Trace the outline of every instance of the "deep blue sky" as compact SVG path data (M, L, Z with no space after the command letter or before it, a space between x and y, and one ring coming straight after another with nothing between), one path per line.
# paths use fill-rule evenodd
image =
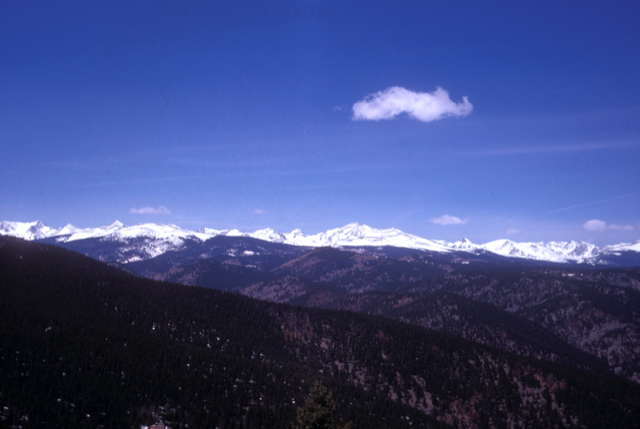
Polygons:
M395 227L426 238L455 240L466 237L477 243L505 237L516 241L589 240L599 245L640 239L640 4L639 0L593 1L288 1L88 1L0 1L0 220L41 220L51 226L100 226L119 220L127 224L146 222L174 223L187 228L238 228L248 232L268 226L286 232L298 227L311 234L357 221L379 228ZM455 104L467 97L474 109L469 113L424 123L404 113L387 120L354 120L353 105L395 85L420 94L445 89ZM445 214L464 223L444 225L432 222Z

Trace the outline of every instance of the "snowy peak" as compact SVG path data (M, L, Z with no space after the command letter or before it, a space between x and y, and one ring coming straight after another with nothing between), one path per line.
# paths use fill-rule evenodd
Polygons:
M574 258L578 259L583 258L589 258L596 257L600 252L598 247L592 244L584 242L568 241L570 242L550 242L546 244L548 248L558 253L562 253L566 255L570 258Z
M606 250L612 252L616 252L631 251L640 252L640 240L637 241L633 243L621 243L616 245L606 246L605 247Z
M565 263L563 262L570 262L583 263L598 256L600 252L597 246L588 243L571 241L567 242L531 243L518 243L505 239L488 242L482 246L487 251L504 256L521 258L544 261Z
M262 240L277 243L284 243L287 239L286 235L274 230L270 228L260 230L256 231L250 235L251 237Z
M475 252L480 250L484 250L481 245L476 245L466 238L461 239L463 240L448 243L446 242L439 242L449 248L457 250L461 250L469 252Z
M285 234L284 233L285 239L285 241L289 242L293 242L298 239L305 236L302 230L298 228L299 229L295 229L289 233Z
M295 230L290 233L285 235L285 244L314 247L333 247L374 246L378 247L382 246L401 247L442 252L447 252L450 250L439 243L408 234L394 228L386 229L376 229L360 223L351 223L340 228L332 229L322 233L306 236L299 230Z
M229 229L231 230L227 230L221 231L220 235L228 236L233 237L246 237L250 235L237 229Z
M71 235L79 231L80 229L76 227L71 224L67 224L59 230L57 231L57 235L62 235L60 236L67 235Z
M0 235L9 235L14 236L28 240L36 240L46 238L56 231L39 221L31 222L14 222L4 221L0 223Z

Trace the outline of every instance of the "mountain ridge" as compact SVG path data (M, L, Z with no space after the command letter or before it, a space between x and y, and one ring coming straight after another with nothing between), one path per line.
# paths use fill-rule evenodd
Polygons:
M286 234L267 228L248 233L235 229L221 230L206 228L196 231L185 229L173 224L146 223L127 226L117 221L108 226L93 228L78 228L70 224L60 228L52 228L40 221L26 222L1 221L0 226L0 235L9 235L32 241L37 240L53 240L56 244L95 238L102 240L126 242L141 238L145 239L145 256L150 259L168 251L180 249L186 241L193 240L203 242L216 236L239 237L248 237L273 243L310 247L380 247L384 246L442 253L464 252L477 254L487 252L506 257L558 263L594 264L607 264L601 257L618 255L622 252L640 252L640 240L633 243L623 243L599 247L587 242L570 241L562 242L516 242L506 239L501 239L478 245L465 238L455 242L448 242L441 240L431 240L406 233L395 228L378 229L359 223L352 223L316 234L306 235L298 228Z

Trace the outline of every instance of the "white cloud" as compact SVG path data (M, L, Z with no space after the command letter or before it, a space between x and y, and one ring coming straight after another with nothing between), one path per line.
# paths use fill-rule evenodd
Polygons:
M151 207L133 208L130 209L130 213L135 214L159 215L170 215L171 213L167 208L163 206L160 206L156 208Z
M583 228L586 230L593 231L621 230L634 230L635 228L631 225L626 225L608 224L607 222L595 219L593 219L588 221L583 224Z
M608 225L608 227L609 230L634 230L635 228L631 225L623 225L612 224Z
M446 214L436 218L434 218L430 219L430 222L441 225L447 225L466 224L468 221L468 219L462 219L454 216L446 215Z
M595 219L593 219L588 221L583 224L583 228L586 230L593 231L604 231L608 228L606 222Z
M439 87L432 93L426 93L414 92L401 87L392 87L368 96L363 100L353 104L353 120L374 120L391 119L401 114L405 113L418 120L425 122L429 122L452 116L465 116L471 113L473 107L465 95L461 103L456 103L451 100L447 91Z
M266 214L266 211L262 209L261 209L258 208L253 210L253 214L259 214L257 215Z
M521 231L518 229L512 228L510 228L506 230L505 234L508 236L516 235L520 234Z

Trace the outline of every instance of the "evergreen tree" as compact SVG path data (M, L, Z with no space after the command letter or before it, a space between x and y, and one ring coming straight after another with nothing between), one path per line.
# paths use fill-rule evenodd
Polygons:
M295 426L296 429L339 429L333 416L336 406L331 393L317 380L311 388L303 406L298 408L297 413L297 417L298 425ZM349 429L351 425L347 424L344 429Z

